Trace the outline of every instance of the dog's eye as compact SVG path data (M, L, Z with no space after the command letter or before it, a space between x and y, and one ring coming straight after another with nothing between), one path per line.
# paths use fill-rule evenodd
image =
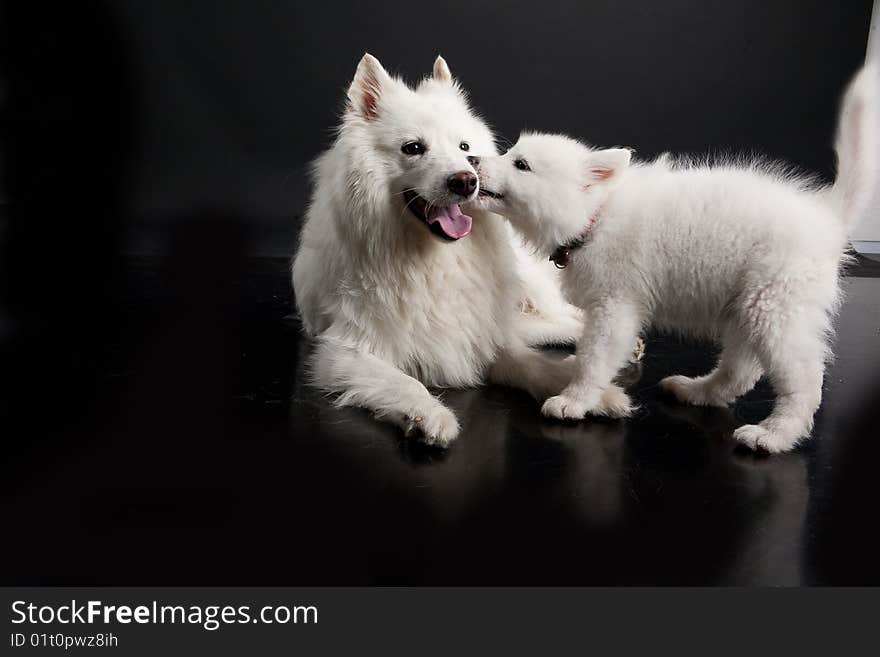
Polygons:
M514 166L518 169L522 171L532 171L528 163L525 159L519 158L514 161Z
M466 152L470 150L470 147L468 143L464 141L460 143L460 148L461 150Z
M412 141L406 143L401 147L401 151L405 154L412 156L420 155L424 154L427 150L426 146L422 142L418 141Z

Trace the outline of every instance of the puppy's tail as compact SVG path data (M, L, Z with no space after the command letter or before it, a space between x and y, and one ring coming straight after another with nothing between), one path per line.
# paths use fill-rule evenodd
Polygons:
M843 97L838 124L835 148L837 155L837 178L830 192L829 199L841 219L848 233L871 201L878 179L880 144L878 129L877 69L869 64L862 68L850 83Z

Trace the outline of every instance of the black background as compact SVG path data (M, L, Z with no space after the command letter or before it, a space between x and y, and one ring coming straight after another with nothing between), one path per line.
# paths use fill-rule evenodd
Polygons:
M12 77L8 91L23 102L13 121L32 121L38 111L49 124L20 148L41 153L26 175L43 179L42 195L54 189L45 169L63 165L65 176L94 178L96 167L118 174L126 184L119 210L132 222L123 236L125 249L162 251L166 227L196 209L231 208L242 213L255 250L288 255L308 196L307 163L329 144L343 96L361 54L369 50L391 71L413 81L428 73L435 56L441 52L501 139L514 140L522 128L567 132L597 144L632 146L644 157L664 151L759 151L828 175L832 169L831 139L840 89L863 60L872 3L868 0L829 3L818 0L665 1L565 0L538 2L213 2L178 1L62 4L14 2L6 20ZM78 213L77 195L63 200L67 215ZM28 154L14 151L7 166L17 167ZM120 151L118 160L105 167L106 151Z

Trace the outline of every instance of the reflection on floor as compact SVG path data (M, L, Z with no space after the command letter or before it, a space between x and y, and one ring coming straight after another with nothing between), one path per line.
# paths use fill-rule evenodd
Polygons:
M20 428L5 434L11 457L4 468L1 513L8 532L1 576L5 583L148 584L770 584L879 583L874 522L879 498L867 469L876 454L880 364L880 280L868 262L846 280L847 300L838 323L837 359L829 370L813 440L794 453L777 457L758 456L733 445L731 429L767 414L773 397L765 382L728 410L683 407L660 395L656 382L668 373L703 373L712 366L715 350L651 335L641 373L630 388L642 408L627 422L591 421L566 425L543 421L536 403L521 392L495 387L444 393L463 424L462 437L446 452L407 442L394 429L355 409L338 410L301 382L309 347L292 316L284 261L245 260L224 279L172 259L135 261L117 338L90 355L98 377L57 389L51 370L37 376L27 369L31 345L19 345L10 373L29 383L11 389L2 412Z

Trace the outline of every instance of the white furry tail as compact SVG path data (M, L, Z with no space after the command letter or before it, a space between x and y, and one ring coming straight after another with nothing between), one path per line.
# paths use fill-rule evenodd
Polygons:
M878 180L878 151L880 145L878 141L877 86L877 69L871 65L866 65L857 74L849 85L843 97L838 124L835 146L838 160L837 178L830 192L830 201L838 213L847 231L851 229L872 199Z

